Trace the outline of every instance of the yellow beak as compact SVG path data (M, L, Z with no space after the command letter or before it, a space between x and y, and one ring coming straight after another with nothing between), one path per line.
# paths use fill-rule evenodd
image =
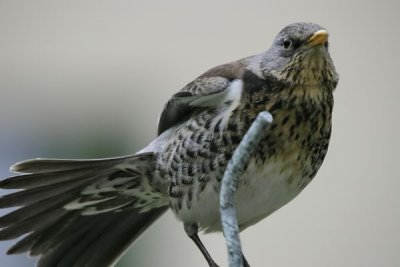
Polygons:
M317 45L323 45L327 42L329 34L328 33L326 30L318 30L309 38L308 43L309 43L314 46Z

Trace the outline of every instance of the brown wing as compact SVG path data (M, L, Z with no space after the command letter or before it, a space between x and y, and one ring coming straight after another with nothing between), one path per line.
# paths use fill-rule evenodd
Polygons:
M180 91L172 96L165 106L160 116L158 128L158 136L166 130L173 126L186 120L190 117L194 109L212 107L217 106L224 98L227 92L227 89L233 80L240 79L246 69L249 58L244 59L215 67L211 69L187 85Z

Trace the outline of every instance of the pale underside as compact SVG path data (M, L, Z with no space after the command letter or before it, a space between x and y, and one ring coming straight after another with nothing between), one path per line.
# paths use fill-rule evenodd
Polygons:
M290 201L300 193L298 179L296 179L299 172L287 167L292 164L296 164L297 155L293 155L292 157L284 162L276 161L272 161L257 167L252 159L245 173L240 178L238 189L235 195L235 203L240 231L256 223L269 215ZM212 183L207 184L206 188L201 192L199 198L194 200L190 208L184 205L177 215L183 222L195 222L199 223L200 228L206 232L222 231L220 220L219 201L219 191L215 191L215 187L219 188L215 179L211 179Z

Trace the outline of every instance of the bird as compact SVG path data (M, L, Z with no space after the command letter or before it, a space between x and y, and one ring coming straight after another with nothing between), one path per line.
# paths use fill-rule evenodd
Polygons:
M219 191L224 171L236 148L258 114L266 110L273 116L273 121L263 134L260 142L252 153L241 174L235 196L238 226L241 231L257 223L283 206L297 196L314 178L327 153L332 126L333 94L339 79L329 52L328 31L317 23L299 22L284 27L276 36L270 48L260 53L212 68L189 83L168 100L159 118L157 138L135 154L113 158L91 159L52 159L40 158L21 161L10 167L13 176L0 180L0 188L15 190L0 198L0 208L16 208L0 218L0 240L21 239L8 250L8 254L26 253L37 258L37 267L69 266L82 267L114 266L130 245L154 222L169 209L183 225L184 230L203 255L210 267L218 266L199 238L199 232L209 233L222 231L219 209ZM244 266L250 266L244 255Z

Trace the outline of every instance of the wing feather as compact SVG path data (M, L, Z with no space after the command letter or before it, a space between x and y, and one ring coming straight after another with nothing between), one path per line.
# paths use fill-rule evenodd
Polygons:
M187 85L180 91L172 96L165 106L160 116L158 128L158 133L160 136L163 132L172 127L187 120L192 116L193 112L198 110L216 107L224 100L229 92L227 89L234 80L241 79L241 77L245 71L251 57L219 66L211 69Z

